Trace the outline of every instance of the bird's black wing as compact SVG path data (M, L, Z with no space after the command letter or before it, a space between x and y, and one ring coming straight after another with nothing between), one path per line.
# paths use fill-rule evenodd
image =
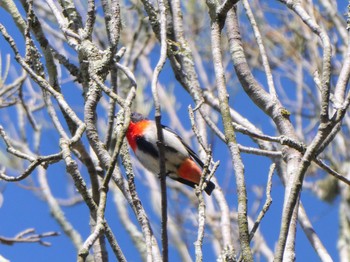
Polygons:
M176 136L181 142L184 146L190 155L201 167L202 169L204 166L204 164L196 153L184 142L182 138L171 129L169 127L162 125L162 128L170 132ZM207 185L205 189L203 190L209 195L211 195L212 191L215 189L215 185L214 183L210 181L206 181ZM182 183L192 187L195 188L193 187L197 184L179 177L174 179ZM170 146L169 149L172 149Z
M162 125L162 129L163 128L168 131L174 134L181 142L183 144L190 155L201 167L202 169L204 166L204 164L196 153L191 149L189 145L187 145L179 135L173 130L166 126Z

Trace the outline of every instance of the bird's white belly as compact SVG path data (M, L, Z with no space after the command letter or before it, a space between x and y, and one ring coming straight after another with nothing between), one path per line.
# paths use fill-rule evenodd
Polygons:
M143 165L148 170L156 175L159 175L160 171L159 164L159 159L147 154L140 150L136 150L135 154L138 159ZM166 173L170 175L171 177L176 174L177 170L181 164L182 162L186 157L182 155L177 154L173 152L170 152L165 154L166 169Z

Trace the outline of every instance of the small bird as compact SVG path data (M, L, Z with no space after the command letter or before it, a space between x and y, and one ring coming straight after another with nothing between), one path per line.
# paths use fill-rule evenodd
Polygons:
M195 152L172 130L166 126L162 126L164 140L164 144L166 173L170 178L192 187L199 184L203 167L204 165ZM157 175L160 173L159 162L159 153L157 143L158 140L157 133L156 123L148 119L141 114L134 112L131 115L131 119L130 124L126 133L127 141L138 159L146 169ZM210 181L206 181L207 185L204 190L210 196L215 187L214 183Z

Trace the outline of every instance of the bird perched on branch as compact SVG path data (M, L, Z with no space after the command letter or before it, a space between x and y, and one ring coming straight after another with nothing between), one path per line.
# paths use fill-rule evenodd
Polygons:
M172 130L166 126L162 126L164 141L164 147L166 174L173 179L194 188L200 182L202 171L204 165L195 152ZM126 135L128 143L143 166L153 173L159 175L160 171L159 164L159 152L157 142L158 141L156 123L150 120L138 113L131 113L131 120ZM203 190L210 196L215 187L214 183L210 181L206 181L207 187Z

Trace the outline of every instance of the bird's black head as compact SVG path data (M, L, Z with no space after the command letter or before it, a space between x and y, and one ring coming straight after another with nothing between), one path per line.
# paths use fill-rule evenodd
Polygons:
M136 112L132 112L130 118L131 116L131 121L135 123L139 122L143 120L147 120L147 118L141 114Z

